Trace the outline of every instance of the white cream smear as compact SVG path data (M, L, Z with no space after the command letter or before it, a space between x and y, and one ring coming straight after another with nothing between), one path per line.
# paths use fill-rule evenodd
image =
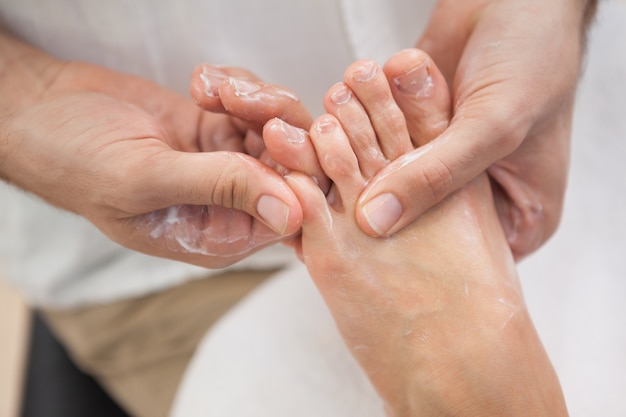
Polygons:
M245 255L257 248L280 239L280 237L270 231L265 232L259 228L260 233L253 233L252 221L242 218L249 215L237 210L213 206L200 206L178 205L150 213L147 217L145 225L151 238L160 242L169 250L174 252L196 254L214 257L232 258Z

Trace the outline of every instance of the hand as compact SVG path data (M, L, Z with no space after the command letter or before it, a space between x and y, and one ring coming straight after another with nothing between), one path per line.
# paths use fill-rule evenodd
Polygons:
M2 128L2 175L11 182L38 195L54 205L86 217L114 241L133 249L153 255L180 260L208 267L219 267L231 264L260 248L298 231L301 223L301 211L298 201L279 175L252 156L243 154L245 137L250 135L232 117L204 112L191 102L146 80L86 64L68 63L59 65L55 77L38 96L5 118ZM299 102L291 99L290 108L304 120L311 117Z
M286 174L286 168L276 163L266 151L262 130L264 125L273 118L279 118L292 125L305 130L309 128L312 122L312 117L292 91L284 87L263 82L254 74L242 68L216 66L208 64L203 64L196 67L192 75L190 90L191 95L198 106L207 111L214 113L224 113L234 117L230 120L238 130L246 133L243 143L243 151L259 159L282 174ZM319 176L326 178L320 169Z
M311 155L310 143L303 136L313 122L309 112L294 111L293 104L299 104L295 94L284 87L263 82L253 74L242 68L227 68L206 64L197 66L193 73L190 91L194 101L202 108L213 113L224 113L239 117L233 120L240 130L254 133L246 135L244 143L245 152L256 157L265 164L284 176L294 169L307 172L316 182L325 193L330 189L330 181L314 157L306 158ZM286 122L275 126L281 126L292 148L298 148L298 157L292 157L289 161L298 162L296 167L278 164L265 147L267 138L263 133L263 126L273 118L277 118ZM300 235L295 235L281 241L287 246L298 247L300 243ZM293 151L279 147L275 152L289 154Z
M560 218L566 182L573 104L583 54L585 26L593 13L593 1L485 0L453 1L440 0L428 26L417 46L430 54L453 87L454 117L449 127L425 149L416 150L416 158L401 167L394 165L383 171L373 180L361 196L358 213L360 227L370 235L391 235L410 223L429 208L487 169L493 182L499 216L514 255L518 259L534 251L554 233ZM384 193L392 193L403 209L389 212L387 218L380 216L386 207L375 213L367 203ZM410 91L410 87L397 82L392 87L395 96L400 97ZM414 137L415 145L424 145L422 138ZM379 227L371 219L379 219Z

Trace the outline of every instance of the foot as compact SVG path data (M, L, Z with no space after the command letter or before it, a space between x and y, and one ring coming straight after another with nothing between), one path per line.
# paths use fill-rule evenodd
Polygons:
M529 415L539 415L543 405L563 406L560 388L527 313L515 272L513 260L496 214L488 181L483 175L433 208L408 227L390 238L374 238L361 233L356 216L357 198L370 178L382 169L392 169L409 158L418 158L422 149L445 128L450 116L450 100L444 78L426 55L416 50L407 50L392 57L382 70L371 61L360 61L348 68L343 82L332 87L324 100L328 113L315 121L299 152L283 152L289 159L274 155L278 162L294 170L298 164L307 167L303 172L293 172L285 177L302 204L304 216L301 247L302 257L333 315L348 347L359 362L386 403L390 415L500 415L518 407L528 413L530 399L534 400ZM312 178L316 167L311 162L313 149L321 168L333 183L327 197ZM265 130L268 143L280 142L280 131L272 121ZM396 102L392 91L400 85L416 91ZM530 390L520 394L519 383Z

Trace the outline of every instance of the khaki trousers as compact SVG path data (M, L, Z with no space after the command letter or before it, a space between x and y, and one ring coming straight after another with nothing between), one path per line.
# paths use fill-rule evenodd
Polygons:
M79 367L97 379L108 393L130 414L136 417L167 417L183 373L196 347L207 331L220 317L254 288L276 271L235 271L192 281L166 291L142 297L99 306L69 311L42 311L43 315Z

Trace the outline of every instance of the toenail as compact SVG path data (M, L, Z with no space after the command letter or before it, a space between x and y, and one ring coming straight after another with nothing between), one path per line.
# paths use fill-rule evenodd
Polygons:
M352 93L348 87L344 85L340 85L331 93L330 98L331 101L338 105L346 104L352 97Z
M374 62L370 61L362 64L359 68L354 71L353 75L353 79L358 82L365 82L369 81L375 77L378 71L378 65Z
M336 122L332 119L328 118L324 118L324 119L319 120L315 123L315 127L316 131L320 134L327 134L333 131L337 126Z
M200 78L203 83L204 87L204 94L208 97L213 98L219 96L219 89L222 82L227 78L225 73L214 68L209 66L203 66Z
M428 61L424 61L423 63L400 76L393 79L394 84L400 92L409 95L416 97L426 97L430 96L434 86L433 80L430 74L430 69Z
M229 80L230 85L235 89L235 95L239 97L243 96L247 96L252 94L260 90L262 88L259 84L246 81L230 77Z
M376 234L383 235L389 231L399 220L403 212L403 208L399 200L391 193L384 193L371 200L363 206L362 211L365 218L370 226Z

